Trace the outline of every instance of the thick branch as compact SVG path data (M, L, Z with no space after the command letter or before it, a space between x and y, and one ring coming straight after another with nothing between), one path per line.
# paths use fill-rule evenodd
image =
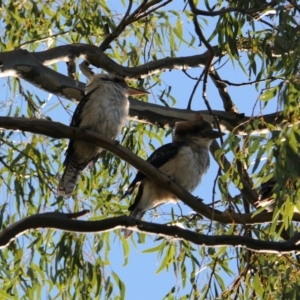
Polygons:
M202 54L198 55L183 57L168 57L147 63L139 66L131 67L126 67L120 65L110 58L97 47L93 45L82 44L74 44L59 46L44 51L31 53L25 50L20 49L8 52L0 53L0 61L2 65L0 76L8 76L3 73L15 70L15 65L22 62L22 58L26 60L22 63L24 64L32 61L32 57L41 64L47 66L54 64L61 61L67 62L74 59L75 57L84 59L94 66L105 70L111 73L116 73L125 78L135 78L137 79L146 77L150 75L168 70L179 69L179 70L197 67L204 67L209 56L206 52ZM217 51L217 47L213 49Z
M167 58L148 63L141 66L131 68L120 66L93 45L75 44L53 48L42 52L30 53L24 50L16 50L8 52L0 53L0 77L14 76L25 80L51 93L76 101L80 101L84 93L85 84L74 80L66 76L56 72L46 66L59 61L70 61L76 57L88 58L91 63L111 72L117 73L128 78L137 78L146 76L147 72L157 71L161 71L165 69L179 69L200 66L204 66L208 58L208 54L177 58ZM165 107L159 105L147 103L132 99L130 99L130 117L149 124L153 124L165 127L169 126L173 127L176 121L181 120L194 120L197 114L201 114L206 122L213 124L215 118L207 111L194 111ZM234 131L240 134L244 134L244 127L240 125L256 119L249 117L245 117L241 114L235 114L234 112L212 111L219 119L223 131ZM262 116L266 123L270 123L278 126L282 125L282 118L279 113ZM265 125L262 121L261 130L268 131Z
M169 190L186 204L192 208L192 209L205 217L222 223L249 224L266 223L272 221L272 213L261 213L254 216L251 214L238 214L227 212L228 211L222 212L218 210L210 208L196 198L184 189L172 181L162 173L139 157L134 154L129 150L120 145L116 142L94 132L73 127L69 127L57 122L52 122L47 120L5 117L0 117L0 127L7 129L27 131L33 133L41 134L56 138L62 138L77 139L96 144L97 145L111 152L135 167L137 169L145 174L155 182L161 186ZM300 215L295 213L292 220L300 221Z
M69 216L58 212L40 214L28 217L8 227L0 233L0 249L6 246L19 235L20 235L31 229L46 228L58 229L71 232L84 233L88 233L103 232L126 227L132 230L138 230L142 232L153 233L170 238L171 237L177 240L183 240L191 242L195 244L208 247L232 246L237 247L243 247L256 252L265 253L288 253L300 250L300 234L297 234L286 242L281 242L263 241L242 236L228 236L224 235L214 236L209 236L201 234L172 225L164 225L151 223L138 220L125 216L96 221L87 221L71 220Z
M165 70L180 69L185 69L193 67L197 67L205 65L207 57L206 53L199 55L186 57L172 58L166 58L147 63L143 65L135 67L125 67L118 64L101 51L99 48L93 45L77 44L60 46L44 51L31 53L25 50L19 49L2 53L0 53L0 77L15 76L23 79L51 93L70 99L80 101L83 95L84 83L78 82L47 67L60 61L71 62L76 58L82 58L94 66L105 70L110 73L116 73L125 78L142 78Z
M38 59L36 59L35 54L29 52L25 50L18 49L18 50L0 53L0 77L14 76L25 80L36 86L56 95L70 99L80 101L84 93L84 84L44 66L42 62ZM67 62L72 61L72 60L68 58Z
M285 126L289 122L283 122L284 119L281 112L277 112L256 117L248 116L244 116L244 114L237 114L233 112L227 112L216 110L212 110L213 116L206 110L194 111L183 109L172 108L140 101L135 99L130 99L130 118L137 121L161 126L162 127L174 127L175 122L182 120L195 120L197 116L201 115L205 121L211 124L214 128L218 129L216 126L213 115L214 115L218 118L222 132L234 132L241 135L246 135L250 133L245 132L246 125L251 124L257 119L261 120L258 130L253 130L251 134L268 133L267 123L276 126L279 131L281 126Z

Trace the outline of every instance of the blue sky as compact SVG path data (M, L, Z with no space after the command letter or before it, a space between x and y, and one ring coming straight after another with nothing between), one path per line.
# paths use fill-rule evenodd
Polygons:
M113 243L113 250L111 254L111 260L112 268L116 270L126 285L127 295L127 299L162 299L170 290L175 285L179 283L180 279L175 276L172 268L167 272L163 272L157 275L155 273L159 266L161 261L156 254L142 254L143 250L153 247L158 244L154 241L155 237L153 234L152 238L147 238L147 245L138 245L135 248L131 243L131 251L128 265L123 267L122 247L116 239ZM172 94L177 98L176 108L186 108L187 102L194 86L195 82L191 80L181 71L176 70L171 72L165 72L162 76L163 80L172 86ZM228 92L240 112L246 115L252 115L254 103L258 99L261 90L257 91L253 85L237 87L228 86ZM213 182L219 168L211 156L211 166L206 176L204 176L200 185L192 194L203 199L208 203L212 201ZM248 78L238 65L233 66L231 61L224 57L220 65L226 64L219 71L221 78L235 83L247 82L256 78ZM223 106L222 101L214 84L209 79L208 84L207 96L212 109L223 110ZM202 85L200 84L193 101L192 110L206 110L202 95ZM183 44L179 56L193 55L204 52L206 50L204 46L197 48L198 40L194 44L196 50ZM199 284L203 285L207 282L210 273L203 262L201 270L199 270ZM207 26L199 19L200 22L203 27L203 31L207 37L214 28L216 20L211 17ZM193 24L183 16L182 20L187 37L189 32L194 32ZM276 111L277 103L276 99L269 103L262 113L270 113ZM202 68L188 70L189 74L194 77L199 77L202 71ZM177 298L191 292L191 287L188 283L185 290L179 290ZM254 110L254 117L261 113L261 104L259 100ZM173 8L180 12L183 7L183 3L175 2ZM245 69L249 68L246 54L241 53ZM170 212L172 205L165 205L158 209L165 212ZM232 196L240 193L231 184L230 190ZM180 204L186 213L190 213L192 210L184 204ZM160 104L156 99L150 96L148 102ZM234 277L224 279L227 285L231 284ZM232 271L237 275L236 263L232 263ZM222 199L217 188L216 200ZM231 253L233 257L236 255L233 247ZM137 235L135 234L132 238L137 242ZM264 88L264 83L262 83L260 88ZM213 42L210 44L214 45L217 44ZM228 156L229 161L233 160ZM198 261L201 263L201 256Z
M123 267L124 261L122 245L118 238L111 234L111 249L110 258L111 266L105 270L109 273L110 269L117 273L125 284L126 288L126 299L160 299L168 293L172 287L176 285L180 286L180 278L176 277L171 267L169 272L164 271L155 276L155 274L161 262L161 258L158 258L156 254L142 254L143 251L153 247L160 243L155 241L155 236L151 235L147 240L146 244L138 244L138 238L136 234L133 235L133 239L136 243L135 247L129 239L130 247L131 247L129 261L127 266ZM176 70L171 72L166 72L162 75L163 81L172 86L171 94L176 97L177 102L174 107L179 108L185 108L195 83L196 82L191 80L181 71ZM229 85L228 91L239 111L247 115L251 115L253 110L253 106L260 94L260 90L257 91L254 86L231 87ZM206 175L203 179L201 185L192 193L203 199L208 203L212 201L213 182L219 169L211 156L211 167ZM235 83L247 82L250 79L245 75L237 64L233 67L232 62L225 57L222 61L220 65L226 64L219 71L220 77ZM223 105L217 90L212 82L208 80L208 92L207 96L212 109L223 110ZM46 93L38 90L27 83L22 82L32 91L37 91L41 97L50 99L43 109L45 115L48 110L60 103L56 96L50 96ZM204 46L197 47L199 42L197 39L193 48L189 47L183 44L180 51L178 52L178 56L185 56L199 54L206 50ZM193 101L192 110L206 110L202 95L202 85L200 84ZM71 117L65 113L59 113L54 109L50 114L53 120L68 124ZM212 17L207 25L199 19L207 38L214 28L216 20ZM182 20L186 36L189 37L188 32L194 32L193 24L182 13ZM149 96L149 102L154 103L161 104L158 98L160 87L154 87L151 91L152 95ZM198 284L205 284L209 274L204 262L199 273L201 280ZM173 9L181 12L184 6L184 1L175 1L169 9ZM270 113L275 111L277 106L277 101L273 100L262 113ZM158 209L159 212L170 213L172 207L177 209L176 205L165 205ZM186 71L193 77L199 77L203 69L200 68ZM186 293L190 293L191 286L188 283L186 289L178 291L178 298ZM0 79L0 86L2 91L5 91L6 79ZM254 111L254 116L261 113L259 100ZM180 204L184 212L190 213L192 210L184 204ZM245 68L247 69L247 58L246 54L241 54ZM10 94L3 94L1 101L10 99ZM231 186L230 189L232 195L240 193ZM225 279L226 284L230 284L234 277ZM221 198L218 189L215 198L217 201ZM6 110L2 108L1 115L5 115ZM65 66L63 65L60 70L65 73ZM236 265L232 265L232 269L236 273ZM165 143L170 142L170 135L165 141ZM96 73L101 73L98 69L94 69ZM260 88L264 88L264 83L262 83ZM69 102L62 99L65 104ZM75 105L71 105L74 111ZM231 251L232 255L235 255L234 251ZM163 221L162 217L158 222ZM198 261L201 263L201 256ZM228 157L229 161L233 158ZM212 42L213 45L217 43Z

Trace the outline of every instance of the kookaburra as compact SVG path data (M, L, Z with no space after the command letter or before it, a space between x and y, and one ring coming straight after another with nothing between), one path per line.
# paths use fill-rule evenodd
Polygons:
M213 139L215 139L221 136L219 132L212 130L211 126L206 121L185 121L176 123L175 128L175 132L173 138L173 142L162 146L153 152L147 161L169 177L188 191L191 192L200 184L203 174L207 172L210 164L209 153L209 147ZM154 208L166 203L176 203L179 199L170 192L161 187L148 178L139 171L123 196L131 195L138 185L138 191L134 203L128 208L131 212L129 216L137 219L141 219L146 211ZM129 237L133 233L129 230L124 230L125 237Z
M276 206L276 202L274 196L274 191L276 183L277 183L275 177L271 177L268 181L262 183L260 188L260 192L259 199L256 203L256 207L263 207L269 212L273 212ZM297 187L296 182L295 183L294 181L293 186L294 191L297 191ZM283 196L281 200L280 204L283 205L285 201L285 197ZM295 212L299 212L296 206L294 209Z
M87 129L104 135L109 138L114 139L117 137L128 116L129 108L129 102L126 96L133 95L138 95L149 94L146 91L133 88L130 88L122 77L111 74L100 74L92 77L90 82L86 87L86 95L82 98L75 111L71 121L70 126ZM70 140L66 153L66 157L64 162L65 170L58 186L58 194L68 198L71 194L78 180L81 173L88 165L92 167L98 159L102 149L96 145L78 140Z
M260 189L259 201L258 201L255 203L257 207L264 207L268 212L272 212L274 210L275 206L275 199L272 197L273 193L274 186L276 183L276 181L274 177L267 181L262 183Z

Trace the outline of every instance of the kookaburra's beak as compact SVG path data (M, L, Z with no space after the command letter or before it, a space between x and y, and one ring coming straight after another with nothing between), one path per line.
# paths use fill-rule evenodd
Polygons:
M143 95L150 94L150 93L144 90L133 88L132 87L128 87L126 91L127 94L131 96L136 95Z

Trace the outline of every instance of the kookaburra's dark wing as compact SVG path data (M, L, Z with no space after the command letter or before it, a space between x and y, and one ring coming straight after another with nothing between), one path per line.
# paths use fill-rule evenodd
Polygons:
M90 99L90 95L94 92L95 89L93 89L87 94L83 96L76 108L72 117L70 124L71 127L80 127L81 120L81 116L82 112L84 109L84 107L89 100ZM69 162L74 150L73 148L74 140L70 139L68 147L66 151L66 156L64 161L64 165L67 166Z
M70 126L75 127L79 127L81 120L81 114L84 108L84 107L89 100L90 99L90 95L92 95L97 88L94 89L90 91L90 92L83 96L76 108L72 117L72 119L70 125Z
M64 162L65 170L63 174L59 183L58 189L58 193L64 195L65 198L69 197L75 186L77 182L81 172L88 165L92 166L99 158L99 154L97 153L92 157L90 157L89 161L85 161L78 163L76 157L74 160L75 144L75 140L71 139L69 142L68 147L65 154L66 156ZM90 99L91 96L96 89L93 89L83 97L77 106L74 112L70 125L72 127L80 127L82 120L82 113Z
M149 157L146 161L152 165L157 168L159 168L169 161L175 158L178 153L179 149L188 144L185 142L172 142L174 143L169 143L162 146L154 151ZM135 188L140 182L140 181L146 177L143 173L139 171L136 175L134 179L129 186L127 190L122 197L123 198L128 195L132 194Z

